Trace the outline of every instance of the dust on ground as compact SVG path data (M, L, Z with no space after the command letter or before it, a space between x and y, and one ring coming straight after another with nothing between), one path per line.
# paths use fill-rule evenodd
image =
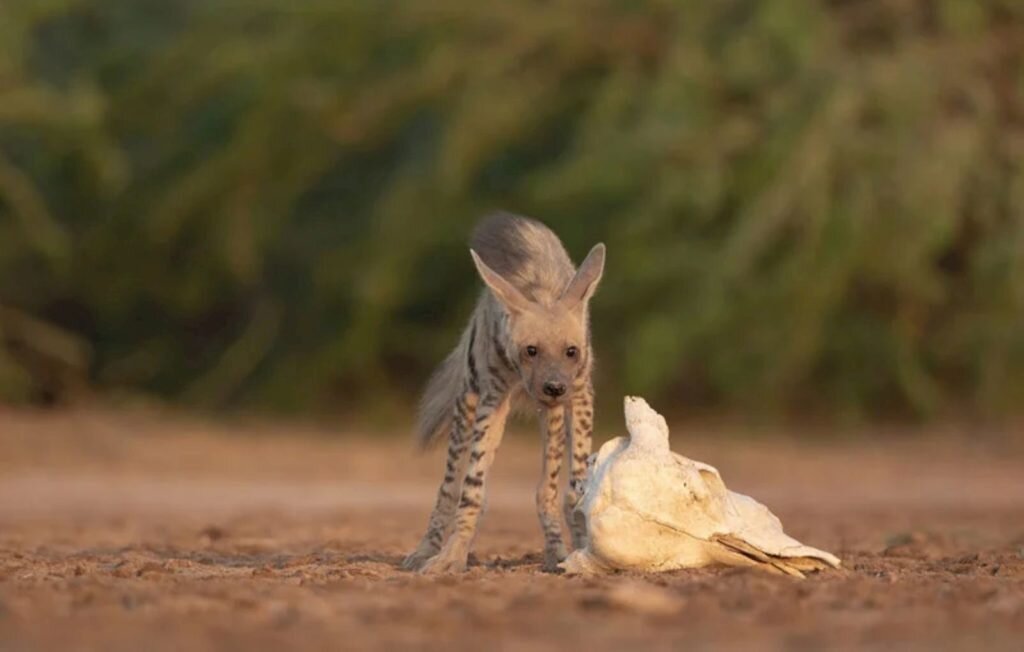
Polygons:
M858 648L1019 650L1024 640L1024 453L1012 438L925 436L913 433L874 433L869 437L783 439L676 428L675 450L718 466L730 488L753 495L776 511L793 537L842 556L844 567L799 580L728 568L594 579L569 578L540 572L541 538L533 507L533 486L539 471L540 445L528 436L509 437L497 457L486 515L467 574L434 578L401 571L398 563L421 536L442 469L440 454L416 456L402 437L380 438L308 427L251 423L217 424L155 414L87 412L43 413L0 411L0 650L425 649L847 649Z

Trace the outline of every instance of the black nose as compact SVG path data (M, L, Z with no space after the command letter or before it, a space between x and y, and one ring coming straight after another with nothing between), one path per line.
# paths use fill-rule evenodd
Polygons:
M548 396L555 398L562 396L566 390L565 384L559 383L548 382L543 385L543 392Z

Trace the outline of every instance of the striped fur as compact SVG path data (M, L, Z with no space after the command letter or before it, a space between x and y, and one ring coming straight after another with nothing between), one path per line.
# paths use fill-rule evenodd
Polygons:
M420 404L418 440L422 446L447 437L448 451L444 476L425 536L402 565L426 573L463 571L485 502L486 477L502 437L511 405L520 401L540 408L545 453L541 480L537 492L537 505L545 542L545 568L552 571L567 554L562 539L562 517L558 508L558 480L566 447L570 452L570 487L562 508L569 515L573 546L584 544L584 530L571 516L583 485L586 459L590 453L593 416L592 355L590 343L588 304L603 272L604 246L597 245L577 271L557 236L540 222L502 213L482 220L471 237L471 252L486 287L459 342L430 380Z

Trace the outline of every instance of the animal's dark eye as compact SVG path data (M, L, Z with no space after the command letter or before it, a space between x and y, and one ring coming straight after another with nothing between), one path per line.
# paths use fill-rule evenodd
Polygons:
M570 358L574 358L578 355L578 350L576 346L571 346L566 349L566 356Z
M532 357L536 357L538 354L538 350L536 346L531 345L526 347L526 351L529 356Z

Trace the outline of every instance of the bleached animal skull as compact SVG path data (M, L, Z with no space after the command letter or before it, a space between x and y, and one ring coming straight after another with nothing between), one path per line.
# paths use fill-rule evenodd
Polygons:
M669 431L665 420L640 397L625 397L625 416L629 438L619 437L602 445L589 472L585 493L578 509L587 522L588 548L573 552L561 565L569 573L591 574L619 570L660 571L720 564L759 567L803 578L803 572L839 566L840 560L829 553L806 546L786 535L778 518L752 498L727 490L716 468L673 453L669 447Z

